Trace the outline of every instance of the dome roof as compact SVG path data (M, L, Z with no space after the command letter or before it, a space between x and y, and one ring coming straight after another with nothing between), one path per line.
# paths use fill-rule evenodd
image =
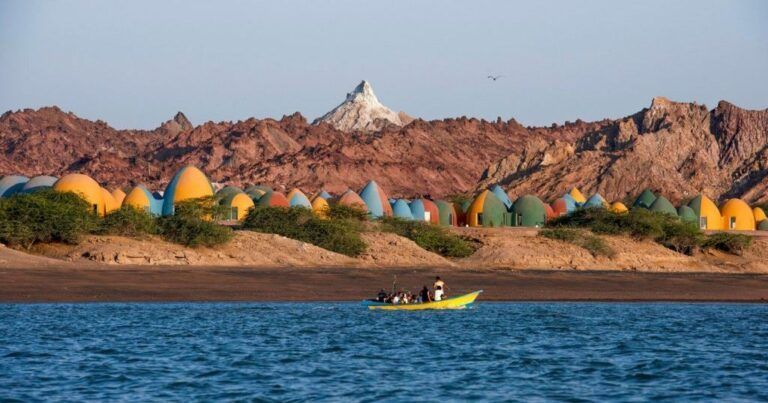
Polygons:
M337 203L341 205L352 206L362 209L367 212L368 208L365 202L361 199L359 195L350 189L340 196L340 197Z
M678 216L677 211L670 201L662 196L658 196L654 202L651 205L649 209L654 212L658 212L668 214L674 216Z
M438 200L434 202L438 209L439 215L439 224L445 226L458 226L458 218L456 210L454 204L447 201L443 200Z
M274 191L270 191L266 193L258 200L257 205L260 207L280 207L287 208L291 206L287 198L282 193Z
M650 209L651 206L655 201L657 197L650 189L645 189L635 200L632 207L638 207L643 208Z
M312 211L319 217L323 218L327 218L329 213L330 206L328 202L325 198L321 197L319 195L313 199L311 203Z
M234 186L228 185L217 191L215 195L219 199L224 199L230 196L235 194L244 193L243 190L238 187Z
M133 188L126 196L123 201L122 205L135 207L135 208L143 210L156 215L160 215L162 211L162 200L156 199L152 193L147 188L142 185L140 185Z
M120 203L117 202L112 195L108 190L104 188L99 188L101 189L102 197L104 201L104 214L108 214L120 208Z
M705 227L701 229L714 230L718 230L723 229L723 221L719 210L712 200L702 194L700 194L689 202L688 205L700 219L700 227Z
M437 205L428 199L420 198L412 201L409 206L413 217L416 220L423 221L427 221L435 224L439 224L439 211Z
M403 199L400 199L395 201L395 202L391 207L393 211L393 216L396 218L411 220L415 219L412 214L411 210L407 201Z
M311 202L303 192L297 188L295 188L290 191L286 197L288 199L290 207L301 207L311 209L312 207Z
M692 208L688 206L684 205L685 206L680 206L677 210L678 215L682 221L692 223L698 223L698 217Z
M388 200L387 195L375 181L371 180L362 189L359 196L365 203L370 214L375 218L383 216L392 216L393 212Z
M612 212L620 214L628 212L628 208L621 202L613 202L615 203L611 204L610 209Z
M126 194L123 190L119 188L115 188L111 193L111 194L118 206L122 206L122 203L126 196Z
M720 211L723 221L723 229L728 230L756 230L756 225L753 212L747 203L739 199L730 199L722 206Z
M0 197L7 197L12 195L20 191L29 180L26 176L13 175L9 175L3 177L0 181Z
M483 190L473 201L468 208L467 213L466 223L471 226L502 227L505 223L505 213L507 213L506 206L489 190Z
M188 165L183 168L176 173L164 192L162 213L165 215L171 215L174 211L175 205L180 202L197 198L213 196L214 190L210 182L204 173L194 166Z
M246 193L242 192L236 193L230 193L224 198L220 200L219 204L231 208L225 213L225 218L229 220L236 220L241 221L245 219L250 211L255 205L252 199Z
M576 205L574 200L569 194L563 197L558 199L553 202L552 207L553 211L557 216L561 216L572 212L576 209Z
M539 227L543 226L546 220L546 209L544 203L537 197L533 195L525 195L515 200L513 207L513 211L515 215L515 225L519 226L534 227Z
M574 187L568 193L574 201L578 205L582 204L586 202L586 198L583 194L578 188Z
M505 206L508 210L512 208L513 203L506 192L503 188L497 184L493 186L490 190Z
M584 204L583 207L588 208L606 208L608 204L604 198L598 193L596 193L590 197Z
M44 175L40 176L36 176L32 178L27 182L23 186L20 192L23 193L32 193L40 190L52 188L55 182L59 179L53 176L47 176Z
M759 223L767 219L768 219L763 209L759 207L754 207L753 209L753 213L756 223Z
M59 192L69 192L76 193L90 204L96 213L103 216L105 213L105 203L102 190L98 183L87 175L79 174L67 174L61 178L54 184L53 189Z

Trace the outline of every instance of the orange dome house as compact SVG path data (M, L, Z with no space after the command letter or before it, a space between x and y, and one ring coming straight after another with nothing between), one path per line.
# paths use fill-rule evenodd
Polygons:
M173 215L176 203L193 199L214 196L214 191L213 186L204 173L194 166L188 165L179 170L168 185L163 195L163 202L162 215Z
M338 200L338 204L356 208L361 209L366 212L369 212L366 204L364 201L358 194L351 190L347 190L344 194L342 194Z
M693 209L698 219L699 228L703 230L719 230L723 229L723 221L720 212L714 202L707 197L701 194L689 202L688 206Z
M278 207L287 208L291 206L286 196L279 192L274 191L270 191L265 194L258 199L257 205L260 207Z
M467 226L474 227L482 226L487 227L500 227L506 225L511 225L511 217L502 201L497 198L490 190L485 190L477 196L467 209L466 218Z
M755 220L756 224L758 224L763 221L767 219L768 219L763 209L759 207L754 207L753 209L753 213Z
M730 199L722 206L720 211L722 218L723 225L722 229L729 230L745 230L752 231L756 229L756 225L753 211L752 210L747 203L739 199Z
M58 192L71 192L76 194L88 202L91 206L93 213L103 216L105 213L105 203L102 190L98 183L87 175L79 174L67 174L54 183L53 189Z

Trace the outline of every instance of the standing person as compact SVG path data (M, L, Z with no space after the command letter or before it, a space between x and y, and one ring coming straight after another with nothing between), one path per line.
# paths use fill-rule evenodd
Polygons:
M436 279L433 285L435 291L434 292L434 299L435 301L439 301L443 299L446 295L445 292L446 286L445 282L441 280L440 276L436 276Z

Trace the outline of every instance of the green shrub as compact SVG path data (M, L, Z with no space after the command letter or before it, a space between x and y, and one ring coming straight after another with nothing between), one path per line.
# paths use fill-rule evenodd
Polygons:
M634 208L629 213L619 214L603 209L580 209L566 216L560 217L548 223L548 227L559 228L579 228L588 229L597 234L614 235L625 234L637 239L643 239L652 240L666 247L681 253L692 254L702 245L703 235L695 224L684 222L672 215L656 212L652 212L646 209Z
M384 217L381 220L381 230L385 232L390 232L408 238L424 249L441 255L441 256L458 258L467 257L473 254L476 248L473 243L438 226L419 221L402 220L398 218Z
M242 225L243 228L263 233L272 233L309 243L331 251L350 256L358 256L366 250L366 246L360 235L362 227L357 214L349 214L353 209L341 209L335 210L341 215L349 218L336 218L322 219L313 214L311 210L299 207L289 208L268 207L251 210Z
M712 248L736 255L740 255L747 249L748 249L752 242L752 237L744 234L734 234L721 232L710 235L705 238L702 245L703 249Z
M368 221L369 215L365 210L358 207L345 205L334 203L329 206L328 213L328 218L332 220L345 220Z
M563 241L568 242L574 242L579 238L580 234L578 230L567 228L553 228L549 229L543 229L539 232L539 236L555 240Z
M124 205L119 209L107 214L100 223L97 229L97 233L109 235L118 235L132 237L139 237L158 233L157 218L144 210L132 206Z
M0 242L29 249L36 243L60 242L73 244L78 242L83 235L89 233L96 227L98 218L92 213L90 204L74 193L61 193L50 190L44 190L29 194L20 194L7 198L0 199Z
M613 257L616 253L611 247L607 245L603 239L598 236L592 234L586 233L582 230L560 227L558 228L544 229L539 232L539 236L570 243L581 247L587 250L594 256L602 256Z
M191 247L202 246L214 246L226 243L233 237L232 229L219 225L213 221L213 218L222 216L224 209L216 203L214 198L210 197L182 201L176 204L173 215L159 218L158 223L160 234L169 241Z

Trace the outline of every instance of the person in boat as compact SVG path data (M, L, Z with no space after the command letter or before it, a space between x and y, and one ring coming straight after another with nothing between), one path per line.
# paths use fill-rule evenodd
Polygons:
M400 302L400 295L399 293L395 293L391 299L391 303L394 304L399 304Z
M445 291L446 285L444 281L438 276L437 276L435 281L433 285L434 289L434 299L435 301L439 301L445 298Z
M385 302L388 296L388 295L384 289L381 289L378 294L377 297L377 301L380 302Z
M419 294L420 303L426 303L431 302L430 294L429 290L425 284Z

